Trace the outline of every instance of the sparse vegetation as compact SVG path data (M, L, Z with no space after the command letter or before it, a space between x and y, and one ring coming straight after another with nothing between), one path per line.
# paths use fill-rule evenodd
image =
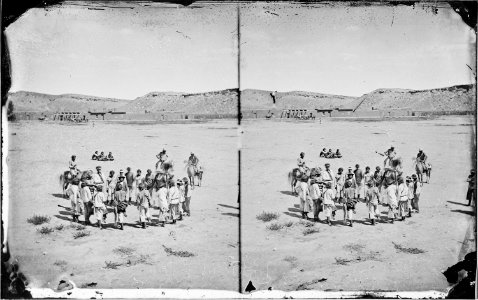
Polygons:
M278 213L266 212L265 211L260 214L256 216L257 219L262 221L264 222L268 222L279 218L279 214Z
M291 227L295 224L294 223L293 221L289 221L287 222L286 222L283 224L285 228L286 227Z
M286 256L283 260L293 264L296 263L298 259L296 258L298 257L292 256Z
M74 239L76 239L88 236L90 235L90 231L88 231L82 230L84 231L79 231L73 234Z
M40 225L45 223L49 223L51 218L47 216L41 215L33 215L33 216L27 219L27 222L32 224L35 225Z
M335 257L336 264L341 265L346 265L350 262L353 261L348 259Z
M126 247L121 246L114 249L113 252L120 255L127 255L125 256L132 255L134 253L135 249L127 247Z
M175 251L170 248L169 248L164 245L163 246L163 247L166 253L169 255L177 256L182 257L191 257L195 256L195 254L188 251Z
M421 254L426 252L427 251L417 248L411 248L403 247L402 245L391 242L393 243L396 250L402 252L412 254Z
M130 256L126 262L126 265L129 266L140 264L146 264L150 265L152 264L151 259L149 255L144 255L142 254L138 256Z
M266 227L267 229L273 231L277 231L283 228L284 226L285 225L276 222L271 224Z
M62 224L55 226L55 230L60 231L61 231L66 227Z
M346 250L353 252L362 252L365 247L365 246L361 244L357 244L351 243L352 244L348 244L343 247Z
M309 227L303 230L305 231L302 232L304 236L307 235L308 235L319 232L320 231L319 228L313 227Z
M37 230L39 233L44 235L52 233L54 230L53 228L45 226L41 227L43 228L37 229Z
M57 266L62 266L67 265L67 262L64 260L58 260L53 263L53 264Z
M118 267L123 265L123 264L119 262L105 261L106 266L104 267L107 269L117 269Z
M300 219L299 224L305 227L314 227L315 225L315 223L309 221L301 220Z
M71 228L79 231L87 229L86 228L86 226L78 224L70 224L69 227Z

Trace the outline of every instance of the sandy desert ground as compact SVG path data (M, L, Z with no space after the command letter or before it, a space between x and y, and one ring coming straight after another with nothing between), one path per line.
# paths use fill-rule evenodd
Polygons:
M196 124L159 124L153 125L100 123L84 125L61 125L53 123L25 122L9 124L9 144L8 154L9 194L8 239L11 252L28 278L30 287L47 287L56 288L60 279L70 279L80 288L91 282L97 283L96 288L201 288L237 290L239 278L238 267L239 254L238 235L238 187L237 122L233 120ZM94 169L96 165L101 164L104 171L124 169L129 166L133 169L154 169L155 155L164 147L168 152L169 156L175 163L175 174L182 177L186 175L184 164L191 151L197 154L205 169L202 187L193 190L191 206L192 216L176 224L163 227L149 227L145 230L135 227L139 216L135 206L128 206L125 230L121 231L110 227L101 231L95 227L86 227L91 235L74 240L75 227L71 229L70 202L60 196L61 191L58 181L60 173L67 169L70 155L77 154L79 169ZM44 236L37 232L38 226L27 223L27 219L35 214L52 216L48 227L64 225L63 229ZM116 158L114 162L97 162L89 159L94 150L112 151ZM194 257L168 256L163 245L175 251L188 251L194 253ZM118 254L114 251L120 246L132 248L131 253ZM115 269L106 269L106 261L123 264ZM113 214L108 214L107 223L113 223Z
M250 280L257 289L273 289L289 291L309 289L328 290L383 290L416 291L433 290L444 291L449 286L441 271L454 264L475 247L473 230L474 208L467 207L465 198L467 187L466 179L472 166L473 117L445 117L432 120L406 121L383 121L379 122L324 120L322 124L305 122L245 121L243 125L241 189L242 279L244 287ZM318 228L318 232L304 236L305 225L300 224L299 199L291 194L286 175L295 165L300 152L304 150L309 166L323 165L328 161L335 173L339 167L347 168L359 163L363 169L367 167L383 166L383 158L375 153L375 149L382 152L393 145L403 159L406 174L412 174L412 160L421 146L427 154L433 166L430 184L426 184L421 193L420 212L402 222L391 224L380 223L374 227L363 221L367 218L366 204L357 204L357 220L353 228L342 225L342 212L338 211L336 225L330 227L323 223L316 223L312 228ZM292 221L294 225L275 231L267 230L268 224L255 218L262 211L279 213L278 223L283 224ZM320 149L324 148L341 149L343 159L330 159L319 158ZM417 254L406 253L398 249L416 248L424 252Z

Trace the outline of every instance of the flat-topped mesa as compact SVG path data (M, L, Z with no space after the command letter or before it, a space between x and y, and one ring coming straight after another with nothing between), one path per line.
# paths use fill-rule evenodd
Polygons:
M159 112L175 111L179 112L201 114L233 114L237 113L238 101L238 89L226 89L224 90L214 91L202 93L162 92L155 92L139 97L123 106L122 109L128 112L142 112L147 111L152 113Z
M40 112L49 113L60 112L119 111L127 113L146 113L179 112L186 114L237 114L239 96L241 103L241 110L246 111L276 109L281 110L291 109L314 110L351 110L358 111L387 110L431 111L442 112L455 112L476 111L475 99L476 85L472 85L459 85L448 87L425 90L395 89L380 88L360 97L344 96L302 91L275 92L275 104L271 95L272 91L252 89L245 89L239 93L239 89L228 89L199 93L169 92L152 92L132 100L110 98L73 94L53 95L21 91L9 94L9 101L12 101L17 112Z
M371 92L360 97L354 110L360 111L402 109L406 109L416 111L468 111L472 111L476 110L475 96L476 90L476 85L459 85L448 87L424 90L394 89L378 89Z
M345 108L351 105L357 98L356 97L318 93L302 91L291 91L287 92L275 92L276 101L275 106L279 109L306 109ZM246 109L268 109L272 108L273 104L271 93L272 91L259 90L253 89L246 89L241 92L241 108Z
M75 94L67 94L55 95L23 91L14 92L9 94L9 101L12 101L16 111L19 112L25 111L36 112L55 112L64 111L87 112L91 110L95 111L100 110L113 110L128 103L129 100Z

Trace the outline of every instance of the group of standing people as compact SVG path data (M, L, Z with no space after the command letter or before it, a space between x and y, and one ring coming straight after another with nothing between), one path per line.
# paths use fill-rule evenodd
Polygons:
M385 152L386 157L383 170L378 165L372 173L370 166L365 167L365 172L361 169L359 164L355 164L355 170L350 167L346 173L343 168L339 168L336 175L330 168L330 164L326 162L324 170L318 169L309 170L305 164L304 153L301 153L298 163L299 170L304 170L295 187L300 200L300 208L303 218L309 219L308 213L313 212L313 221L320 221L318 213L323 212L327 222L330 226L335 218L338 205L342 207L344 224L352 226L358 202L364 202L367 206L370 223L374 226L380 219L379 203L388 207L388 222L393 223L397 219L403 220L407 217L411 217L413 212L419 213L419 202L422 186L416 174L404 177L400 164L395 158L396 154L393 147ZM310 175L306 175L308 169Z
M123 230L124 220L127 215L127 208L132 205L137 207L139 223L142 228L146 228L148 224L152 224L152 210L158 210L158 224L163 227L167 223L174 224L185 216L190 216L191 187L188 178L175 179L161 167L167 160L166 150L157 155L160 162L155 175L150 168L143 177L141 169L137 170L135 175L129 166L126 173L120 169L118 176L112 169L107 176L102 172L102 166L96 166L96 171L81 177L76 177L69 183L66 192L70 200L73 213L73 221L79 222L79 216L84 215L85 224L89 225L91 215L95 215L97 226L102 229L106 222L106 217L109 212L114 213L114 227ZM76 163L74 168L77 173Z

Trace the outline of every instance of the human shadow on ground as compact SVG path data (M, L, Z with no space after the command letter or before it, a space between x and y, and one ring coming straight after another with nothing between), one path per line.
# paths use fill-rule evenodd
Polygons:
M291 212L299 212L300 214L301 210L297 208L288 208L288 211Z
M224 204L216 204L223 207L235 209L239 209L239 207L236 207Z
M62 194L56 193L55 193L51 194L51 195L57 198L67 199L67 197L66 197Z
M72 217L69 218L64 216L65 215L54 215L55 217L62 220L71 222L72 221ZM66 214L69 216L71 216L71 214Z
M287 195L291 196L295 196L295 194L293 192L289 191L280 191L281 193Z
M222 213L222 215L226 215L235 217L239 217L239 213Z
M289 216L301 219L303 217L300 215L289 212L282 212L285 214Z
M446 202L458 205L467 206L467 204L453 201L448 201Z
M474 211L457 210L451 210L451 212L455 212L462 213L472 216L474 215Z

